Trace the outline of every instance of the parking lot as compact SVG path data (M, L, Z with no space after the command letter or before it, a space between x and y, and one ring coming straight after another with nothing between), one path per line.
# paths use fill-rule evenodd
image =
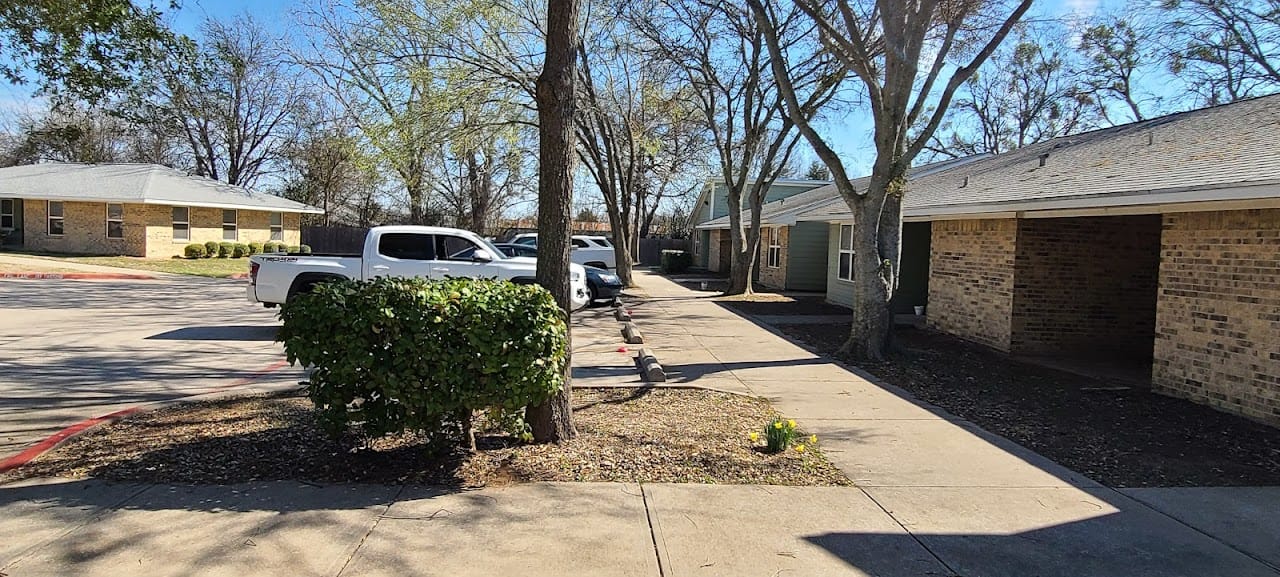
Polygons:
M70 425L124 409L198 395L290 388L302 379L302 370L285 365L282 347L273 341L278 323L274 312L244 300L244 282L179 276L142 281L0 280L0 423L0 460Z

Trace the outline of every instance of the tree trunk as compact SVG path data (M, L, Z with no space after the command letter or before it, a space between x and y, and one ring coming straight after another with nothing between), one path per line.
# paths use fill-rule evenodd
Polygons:
M570 273L573 167L575 150L574 101L576 66L575 42L578 28L576 0L548 0L545 59L543 69L537 80L536 97L539 120L539 173L537 282L551 292L564 313L566 328L570 328L571 296ZM557 442L570 439L575 435L571 404L571 342L563 366L564 387L544 403L527 408L526 417L536 442Z
M853 292L853 310L850 337L837 353L841 357L854 361L883 359L888 342L892 321L888 305L888 289L881 271L883 262L879 253L878 240L879 235L878 224L882 207L873 189L849 202L854 217L853 230L853 246L854 250L852 276Z

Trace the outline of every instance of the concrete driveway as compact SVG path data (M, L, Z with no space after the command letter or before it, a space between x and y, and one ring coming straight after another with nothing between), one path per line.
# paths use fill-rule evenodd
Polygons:
M283 350L274 340L277 325L274 312L244 300L244 281L167 276L148 281L0 280L0 461L71 424L131 407L203 394L289 388L304 377L301 370L283 365Z

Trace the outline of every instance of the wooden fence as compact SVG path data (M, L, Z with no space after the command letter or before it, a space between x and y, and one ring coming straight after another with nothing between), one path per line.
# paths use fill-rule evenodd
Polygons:
M363 244L368 228L343 226L302 226L301 231L301 243L311 247L312 251L318 253L346 253L357 254L363 251Z
M646 238L639 241L639 260L641 265L647 265L656 266L660 264L662 250L691 250L690 241L686 239L652 238Z

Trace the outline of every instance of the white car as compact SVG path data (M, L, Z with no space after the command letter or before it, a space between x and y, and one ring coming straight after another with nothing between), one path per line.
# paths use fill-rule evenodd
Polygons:
M611 270L616 270L616 255L614 246L608 238L603 236L581 235L572 235L571 240L572 245L571 254L571 261L582 265ZM537 233L522 233L514 236L510 241L511 243L537 246Z
M446 277L495 278L530 284L535 283L536 259L524 257L507 257L485 239L468 231L448 228L416 226L384 226L371 229L366 236L363 253L359 255L292 254L260 254L250 258L250 283L247 289L248 301L271 307L284 303L295 294L308 291L317 284L337 279L365 280L383 276L442 278ZM573 309L582 308L591 302L584 266L571 263L570 276Z

